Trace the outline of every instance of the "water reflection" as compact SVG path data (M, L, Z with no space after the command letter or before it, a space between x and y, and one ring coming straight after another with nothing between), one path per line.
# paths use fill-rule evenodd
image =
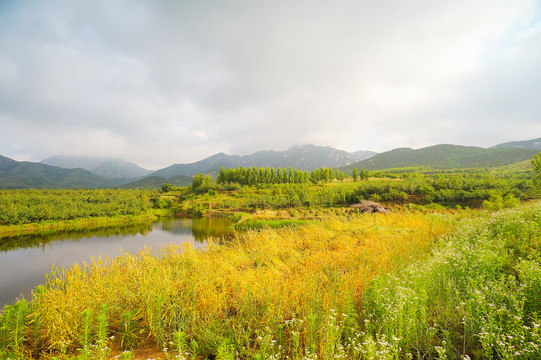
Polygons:
M175 234L185 234L187 229L190 231L196 242L205 242L209 237L221 239L226 239L232 236L231 222L221 219L197 218L192 219L175 219L171 221L164 221L160 223L161 229Z
M221 219L169 219L151 224L141 224L97 230L59 233L49 235L27 236L0 240L0 307L7 303L12 303L20 294L29 299L30 290L39 284L45 282L45 274L50 272L53 264L57 267L69 267L77 263L90 262L91 258L114 258L126 252L135 253L141 249L149 248L153 251L158 250L161 245L172 243L176 244L190 242L197 248L204 249L208 238L213 237L221 239L231 236L232 232L229 221Z
M35 235L24 235L0 240L0 251L5 252L19 249L44 247L49 243L61 241L76 241L82 239L94 237L121 237L134 236L138 234L145 235L153 229L153 223L142 223L140 224L125 225L111 228L76 231L54 232Z

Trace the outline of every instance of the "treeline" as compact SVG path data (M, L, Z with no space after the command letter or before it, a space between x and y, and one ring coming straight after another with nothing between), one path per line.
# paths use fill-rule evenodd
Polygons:
M202 215L210 210L215 211L250 211L256 209L288 209L302 207L310 208L321 207L348 206L366 200L395 204L414 204L419 205L438 204L448 207L456 206L478 208L482 207L492 210L515 206L519 201L541 198L541 186L530 176L509 174L502 176L479 172L447 173L433 175L413 174L400 174L402 178L388 179L393 174L381 174L370 172L371 181L335 183L334 185L305 183L295 184L260 184L253 186L234 183L215 184L208 175L197 175L191 187L179 196L178 211L185 214ZM386 179L378 179L374 176L384 176Z
M108 217L143 214L153 207L151 198L157 194L155 191L115 189L71 190L33 190L0 190L0 225L13 225L31 223L50 220L54 221L96 217Z
M312 182L313 183L329 183L335 179L342 180L347 176L340 170L334 170L331 168L321 168L311 172L295 169L291 167L282 169L280 166L278 169L267 167L247 167L238 167L235 169L226 169L222 167L216 180L216 184L236 183L242 185L275 184L300 184Z

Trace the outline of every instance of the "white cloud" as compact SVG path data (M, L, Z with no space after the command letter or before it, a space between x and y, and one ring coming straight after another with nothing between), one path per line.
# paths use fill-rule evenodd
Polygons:
M107 153L154 167L198 160L215 152L248 153L263 149L283 149L298 143L313 143L351 150L367 149L381 151L400 146L418 147L442 142L488 146L500 142L540 136L540 106L536 95L540 93L540 25L535 24L538 2L527 0L513 1L460 0L451 2L420 0L405 2L387 1L280 1L264 3L248 1L194 2L95 1L89 4L59 0L48 2L9 3L0 15L0 104L0 155L26 155L34 160L51 155L52 151L66 153Z

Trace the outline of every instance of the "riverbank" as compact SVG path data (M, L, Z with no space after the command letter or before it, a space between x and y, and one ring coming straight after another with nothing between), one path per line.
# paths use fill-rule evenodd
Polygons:
M80 231L147 222L153 222L158 216L172 215L170 209L156 206L160 193L156 190L94 189L90 190L80 189L58 190L42 189L29 189L27 190L0 190L0 242L2 238L34 234L43 235L68 231Z
M0 225L0 242L4 238L8 238L26 235L50 235L70 231L77 231L94 230L104 228L115 227L141 223L150 223L156 221L160 215L165 215L164 211L153 211L146 214L138 215L131 215L108 217L95 217L57 221L45 221L34 223L15 225Z

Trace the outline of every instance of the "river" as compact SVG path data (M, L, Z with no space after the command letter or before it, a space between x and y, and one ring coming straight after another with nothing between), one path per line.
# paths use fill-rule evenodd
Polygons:
M70 267L77 263L90 262L92 258L112 259L126 252L134 254L141 249L149 248L153 251L158 250L160 246L172 243L176 244L190 242L197 248L205 249L207 237L225 238L231 235L231 222L221 219L169 219L149 224L141 224L82 232L69 232L45 236L28 236L6 239L0 239L0 309L6 304L13 303L22 296L26 299L30 298L31 289L45 282L45 275L50 272L52 267Z

